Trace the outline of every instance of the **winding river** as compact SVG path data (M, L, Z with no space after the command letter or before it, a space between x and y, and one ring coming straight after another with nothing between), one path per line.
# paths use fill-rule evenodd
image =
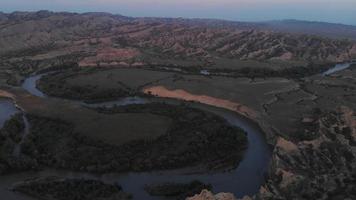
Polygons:
M139 173L109 174L98 175L85 173L63 171L59 170L45 170L38 172L28 172L12 175L2 176L0 179L0 194L5 195L7 199L25 200L30 198L24 196L7 190L15 182L24 180L25 178L46 175L52 175L64 177L81 177L97 179L110 183L117 183L121 185L124 191L134 194L133 199L142 200L146 200L165 199L160 197L153 197L148 195L143 189L145 185L150 184L169 182L174 182L185 183L194 180L199 180L205 183L210 183L213 187L213 192L230 192L234 193L236 197L242 197L245 195L252 195L256 193L265 180L265 176L268 170L269 162L271 156L271 152L270 148L266 142L261 130L256 124L234 112L218 108L197 103L189 103L194 107L207 111L212 112L224 118L234 126L237 126L245 130L247 134L249 145L242 160L237 168L226 172L214 172L206 174L199 174L189 173L189 169L173 170L151 172ZM176 100L156 98L149 99L136 97L132 97L114 101L90 105L81 103L86 106L111 106L115 105L140 104L152 102L163 101L169 103L180 103ZM37 75L27 78L24 82L22 87L33 95L43 98L52 98L47 96L36 88L36 82L40 79L42 75ZM2 112L4 108L7 110L14 106L8 100L7 103L0 104L1 116L3 120L9 119L11 115Z
M0 128L3 127L4 123L16 113L19 112L19 111L10 99L0 98Z
M324 76L330 75L339 71L341 71L350 67L351 65L356 63L356 62L352 62L348 63L341 63L337 64L333 67L322 73L323 77Z
M252 195L256 193L265 180L265 175L268 170L269 162L271 155L271 150L266 142L262 132L258 125L242 116L234 112L215 107L205 105L197 103L190 103L190 106L214 113L225 118L228 122L234 126L238 126L246 131L249 145L243 159L237 168L233 170L225 172L214 172L206 174L191 174L186 170L173 170L139 173L109 174L97 175L93 174L67 171L46 169L39 172L27 172L10 175L1 176L0 181L0 196L8 200L31 200L32 198L7 190L15 183L21 181L27 178L39 176L58 176L72 178L87 178L98 179L108 183L117 183L121 185L125 191L134 194L134 199L141 200L143 199L148 200L165 199L163 198L149 196L143 189L145 185L150 184L169 182L188 182L194 180L199 180L203 182L212 184L213 188L213 192L230 192L234 193L236 197L242 197L245 195ZM130 97L119 100L95 104L87 104L80 102L83 106L97 107L101 106L125 105L132 104L141 104L155 102L179 103L179 100L156 98L151 99L136 97ZM0 129L6 120L19 111L11 101L7 99L0 99ZM40 79L42 75L28 77L23 83L22 87L33 95L42 98L53 98L46 95L36 88L36 82ZM321 75L329 75L336 72L350 67L351 63L347 63L336 65Z

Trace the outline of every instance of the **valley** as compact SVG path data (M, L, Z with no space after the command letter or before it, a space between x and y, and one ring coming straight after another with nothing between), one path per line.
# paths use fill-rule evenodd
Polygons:
M58 189L76 185L78 198L97 199L182 199L199 200L214 193L240 199L340 199L356 197L355 189L356 171L355 149L356 131L356 69L352 60L356 58L356 43L351 40L344 40L308 35L247 28L243 26L227 26L223 28L201 21L168 20L157 18L133 18L102 13L77 14L73 13L34 12L9 14L0 20L0 58L0 194L6 195L7 199L31 199L42 195L46 199L62 199L71 194L68 189L62 189L67 193L58 193ZM88 188L94 187L110 196L101 196L101 192L88 194ZM168 194L159 197L148 194ZM43 191L44 185L52 190Z

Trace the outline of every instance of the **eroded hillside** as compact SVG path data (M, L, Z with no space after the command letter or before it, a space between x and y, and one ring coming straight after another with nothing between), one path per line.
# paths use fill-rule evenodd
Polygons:
M188 23L184 20L174 19L169 20L157 18L132 18L102 13L87 13L83 14L65 13L53 13L45 11L31 13L23 12L17 12L9 14L2 14L0 20L0 38L1 74L12 74L12 82L16 83L19 79L18 74L14 75L6 70L16 70L21 75L30 73L40 69L67 64L78 64L82 66L140 66L149 65L186 66L190 67L203 66L211 66L215 68L235 68L236 64L246 67L263 67L274 68L278 67L287 68L291 66L307 66L312 63L321 63L340 62L354 58L356 54L356 44L347 40L335 40L314 36L290 34L259 30L254 30L250 27L243 24L231 27L220 28L214 24L210 26L208 22L199 21Z

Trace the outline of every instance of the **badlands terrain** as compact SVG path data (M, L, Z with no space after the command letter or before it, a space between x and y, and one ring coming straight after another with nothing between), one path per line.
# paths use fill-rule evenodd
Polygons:
M342 25L315 23L312 29L309 22L288 21L263 23L248 23L198 19L136 18L102 13L58 13L41 11L29 12L0 13L0 118L0 194L7 199L187 199L191 200L270 199L356 199L356 63L355 27ZM328 30L328 25L340 28L336 31Z

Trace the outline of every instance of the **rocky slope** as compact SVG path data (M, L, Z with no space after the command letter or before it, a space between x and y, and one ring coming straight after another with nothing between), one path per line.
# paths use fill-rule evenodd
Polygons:
M290 20L273 21L265 22L260 24L261 28L279 31L294 33L304 33L334 38L348 38L356 40L356 27L348 25L331 23L312 21L314 22L300 20L296 20L288 19Z
M318 136L313 139L308 141L292 142L279 138L275 149L272 163L273 169L271 176L265 187L261 189L259 196L265 199L345 199L352 199L356 198L356 187L355 183L356 179L356 159L355 161L356 151L355 145L356 137L356 120L354 111L346 107L340 107L337 111L333 111L316 114L308 120L304 118L304 123L309 124L306 128L311 132L315 132Z
M356 199L356 147L356 119L354 111L346 107L341 107L336 111L331 111L323 113L316 113L308 119L302 119L307 132L313 132L317 136L310 140L296 141L289 141L279 136L277 141L273 154L269 178L265 185L261 187L260 192L252 197L245 197L242 199L282 199L296 199L300 200L315 199ZM192 200L225 199L220 197L223 193L215 195L207 191L203 191L202 193L186 200ZM227 199L236 199L231 194Z
M235 25L230 27L226 26L222 28L207 20L193 20L188 23L184 20L177 19L143 18L131 18L103 13L86 13L82 14L68 13L54 13L46 11L38 12L16 12L9 14L2 14L0 20L0 46L1 68L4 73L14 69L26 74L39 69L67 64L71 65L76 63L82 66L141 66L147 64L159 64L164 60L171 64L180 65L184 60L192 65L221 65L215 61L219 59L273 61L336 62L347 60L356 57L356 44L346 40L337 40L305 35L298 35L261 30L257 30L244 24Z
M207 190L201 190L203 191L199 194L195 195L192 197L187 198L186 200L236 200L236 198L232 195L234 194L228 193L220 193L215 195Z
M255 60L267 60L271 59L288 60L306 60L329 61L340 61L350 58L350 53L355 54L355 46L344 41L336 41L314 37L304 35L300 36L263 31L230 29L211 29L203 27L181 27L178 25L167 25L155 29L156 35L148 34L145 36L138 36L131 38L140 41L138 45L143 48L153 48L158 49L164 53L170 53L176 56L189 57L210 58L214 56L219 56L246 60L250 59Z

